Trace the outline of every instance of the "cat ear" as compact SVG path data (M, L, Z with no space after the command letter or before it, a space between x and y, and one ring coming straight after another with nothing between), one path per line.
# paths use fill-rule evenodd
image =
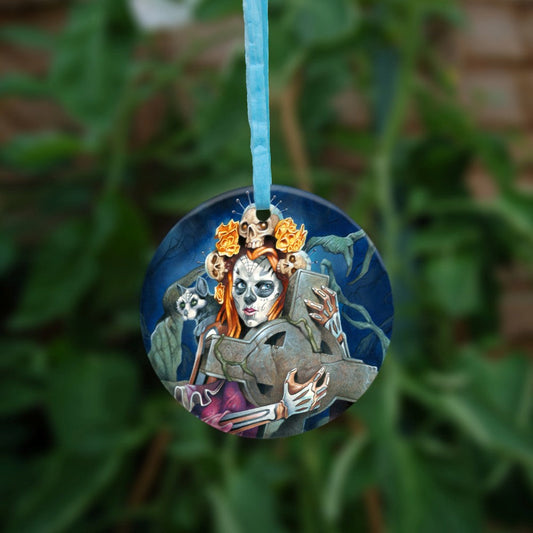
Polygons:
M177 282L176 287L178 291L179 295L180 296L181 296L185 293L187 289L179 284Z
M198 277L196 283L196 289L199 295L203 298L205 298L209 293L209 288L207 283L205 279L201 277Z

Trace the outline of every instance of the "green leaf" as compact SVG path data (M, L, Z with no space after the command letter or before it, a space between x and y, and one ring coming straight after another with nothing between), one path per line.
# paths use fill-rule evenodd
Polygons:
M460 254L435 257L427 261L426 272L430 293L430 298L436 302L443 310L453 317L465 316L478 310L481 303L480 266L478 257L466 252Z
M59 163L65 162L79 154L83 149L83 144L80 139L71 135L63 133L55 133L51 132L31 135L25 135L17 137L3 146L0 151L0 159L9 165L31 171L41 171Z
M179 188L175 188L152 195L150 207L157 212L169 214L186 213L199 203L206 201L215 196L223 193L234 188L245 187L250 184L250 174L234 174L224 179L221 178L205 183L200 187L197 181L190 181L182 183Z
M227 497L222 490L212 487L208 489L207 493L212 505L212 512L215 524L215 530L219 533L245 533L239 526L238 520L234 510L233 512L232 510Z
M533 240L533 195L529 194L523 194L513 191L508 191L505 195L497 198L492 207L495 213L499 215L511 231L516 233L518 237L529 243L527 247L530 251ZM517 250L517 254L525 252Z
M252 531L259 533L269 533L273 531L285 532L280 522L275 498L267 477L268 467L258 458L253 457L247 461L246 467L237 467L228 464L228 474L225 485L220 488L212 488L210 493L215 519L215 529L221 533L241 531L243 532Z
M231 69L223 74L220 79L218 95L210 101L204 99L202 93L198 95L201 105L199 105L195 125L196 136L199 141L195 154L199 161L206 162L220 172L221 166L230 167L250 165L251 157L249 148L250 134L246 111L245 63L244 59L240 58L232 63ZM229 130L232 135L227 135Z
M28 98L43 97L50 97L50 92L47 82L24 74L9 74L3 76L0 80L0 97L13 96Z
M34 407L40 406L42 403L44 388L42 384L13 378L2 383L2 387L4 399L0 405L0 416L13 416Z
M97 0L93 2L76 3L73 7L66 28L58 40L58 51L54 56L50 74L50 84L58 99L68 112L97 135L107 132L117 115L123 101L124 91L132 72L131 59L136 33L123 1L111 2Z
M54 231L41 248L31 265L31 270L17 310L10 320L11 327L18 329L25 329L41 325L55 319L68 315L78 303L95 278L97 271L96 259L87 244L87 237L91 230L87 223L80 221L73 221L64 224Z
M269 25L269 71L270 85L272 94L278 93L283 90L292 78L297 69L303 64L306 56L306 49L299 43L295 32L291 31L291 20L287 21L287 17L278 17L270 20ZM275 120L275 114L272 112L271 119ZM273 134L273 139L274 143L276 139Z
M451 3L446 0L433 0L422 5L426 15L435 16L442 18L457 26L463 25L467 22L465 14L459 5Z
M323 512L326 519L329 523L336 523L341 515L342 507L344 501L343 494L348 477L354 464L359 457L367 440L366 434L353 436L344 446L340 451L333 462L324 490L323 505Z
M471 117L465 111L454 99L441 97L435 94L433 90L428 90L426 86L421 86L417 88L417 109L420 113L420 117L430 133L428 141L433 136L441 138L441 142L446 139L443 148L446 148L445 144L464 146L476 140L474 127ZM439 171L438 167L433 169Z
M516 175L516 166L512 159L511 155L508 148L505 144L502 139L494 135L480 133L475 140L476 148L481 161L483 165L489 172L503 190L508 190L513 182Z
M216 446L210 436L211 428L204 423L193 416L180 406L176 409L174 405L168 405L173 409L171 424L172 424L175 438L173 438L169 446L169 454L183 462L208 460L215 452Z
M0 39L15 44L36 48L40 50L54 50L56 45L56 37L52 34L38 29L34 27L22 26L7 26L0 29Z
M44 349L37 344L28 340L2 340L0 344L0 352L2 356L0 360L0 385L3 391L3 400L0 406L0 416L12 416L33 407L42 405L44 393L44 387L46 380L46 354Z
M43 533L54 533L67 530L93 503L118 472L122 464L124 456L116 451L108 450L106 454L89 457L76 454L55 453L48 458L41 473L28 488L27 492L17 503L8 523L6 531L10 532Z
M521 424L527 426L530 414L527 410L533 408L528 399L533 393L533 370L527 357L512 354L508 354L505 358L493 360L487 359L485 355L474 348L470 347L463 350L457 360L458 368L469 381L469 387L474 393L476 398L483 401L493 412L519 423L522 416ZM522 407L523 403L526 407L524 413Z
M291 3L288 16L290 18L294 31L303 45L307 46L337 42L355 29L358 18L355 4L346 0L331 0L326 3L320 0L308 0L304 2L300 1Z
M531 467L533 463L533 435L531 430L521 430L504 418L500 417L489 407L472 395L447 395L442 397L440 404L441 409L468 435L482 447L503 453L510 458L521 461Z
M107 265L105 269L100 269L96 281L96 289L93 294L91 305L95 308L106 312L110 309L115 308L119 309L137 307L137 295L140 290L147 265L147 253L149 249L147 224L137 207L130 201L117 195L106 198L99 205L95 213L95 222L93 228L92 242L99 264Z
M436 389L434 382L432 388L426 387L404 374L401 379L404 389L433 411L445 416L449 420L474 442L482 450L488 450L498 453L501 457L519 461L529 468L533 463L533 431L520 420L518 411L514 416L509 410L521 409L514 399L512 407L508 407L514 394L520 397L531 388L531 380L529 374L517 382L515 372L499 372L496 366L488 383L481 385L486 390L480 394L480 384L478 380L482 380L487 373L481 372L478 377L475 372L470 375L470 382L461 389L452 392ZM506 397L507 406L500 407L495 405L502 396ZM472 363L465 359L465 369L472 371ZM510 388L518 389L518 393L504 391ZM492 362L487 361L485 365L490 366Z
M383 476L382 481L390 508L389 523L394 523L394 532L403 533L431 531L437 533L446 533L450 531L465 533L481 530L481 510L474 490L476 481L471 462L467 462L468 458L457 455L453 461L436 459L424 456L416 451L408 439L398 436L381 450L388 454L381 457L380 467Z
M212 2L211 0L200 0L195 7L195 14L197 19L202 20L209 20L218 19L235 13L240 14L242 13L242 2L239 0L220 0L216 2Z
M417 232L411 237L411 245L412 249L415 254L434 254L438 255L445 254L453 254L480 244L480 236L477 228L459 223L453 224L447 223L433 226Z
M102 355L89 355L81 353L71 347L59 362L51 368L51 376L47 399L51 424L59 447L73 453L100 453L123 442L134 414L133 408L138 389L138 378L135 367L125 358L110 354Z
M4 233L0 233L0 277L6 273L11 267L14 263L17 257L17 253L15 245L13 241L12 237Z

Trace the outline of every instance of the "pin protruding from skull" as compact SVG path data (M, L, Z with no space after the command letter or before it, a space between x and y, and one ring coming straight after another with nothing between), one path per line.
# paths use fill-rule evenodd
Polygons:
M257 215L256 206L252 204L246 208L240 221L239 226L239 235L245 239L245 246L251 249L255 249L264 245L265 241L265 237L274 235L276 226L282 217L278 209L273 206L270 206L271 215L265 220L260 220Z

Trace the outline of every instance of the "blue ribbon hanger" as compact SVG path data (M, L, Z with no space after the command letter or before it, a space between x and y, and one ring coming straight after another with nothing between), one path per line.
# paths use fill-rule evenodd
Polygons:
M257 211L266 211L270 209L270 187L272 182L271 167L270 140L269 88L268 69L268 0L243 0L245 35L246 80L247 86L248 117L251 133L251 147L253 170L253 184L254 200Z

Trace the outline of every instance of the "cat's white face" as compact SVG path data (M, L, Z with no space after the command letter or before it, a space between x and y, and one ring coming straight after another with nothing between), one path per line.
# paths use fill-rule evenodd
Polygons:
M197 316L198 311L206 306L207 300L199 296L195 289L187 289L179 298L176 302L176 309L184 318L184 320L195 320Z
M274 272L267 258L263 256L253 262L246 256L241 256L234 266L233 298L238 315L247 327L255 327L268 320L268 315L283 289L283 285Z

